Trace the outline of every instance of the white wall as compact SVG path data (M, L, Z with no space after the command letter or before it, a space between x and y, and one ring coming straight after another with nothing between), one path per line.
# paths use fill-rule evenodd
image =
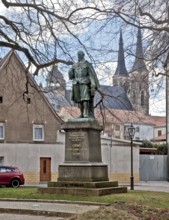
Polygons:
M131 168L131 146L130 141L126 141L118 139L113 139L111 145L111 140L107 138L103 138L101 139L102 149L102 159L104 163L108 164L109 168L109 173L125 173L130 174ZM137 144L133 144L133 169L134 173L139 173L139 147Z
M51 172L58 174L58 166L64 162L64 153L65 149L64 144L64 133L60 133L58 139L58 144L23 144L19 143L15 144L10 144L0 143L0 157L4 157L4 165L18 166L23 172L28 173L32 172L39 176L40 168L40 157L51 157ZM126 174L127 181L129 181L129 178L131 170L131 160L130 141L124 141L116 139L111 140L110 138L101 138L102 159L103 163L108 164L108 169L110 180L112 176L117 174L117 179L119 174L121 179L121 176ZM139 174L139 149L134 143L133 149L134 173Z
M133 123L133 125L135 128L135 133L134 140L142 140L140 141L145 140L152 140L154 137L154 125L144 124L140 124L142 123L138 124L138 123L136 124ZM130 124L126 124L123 126L130 126Z
M163 136L165 133L166 135L166 126L161 126L159 127L155 127L154 134L155 132L154 137L154 138L158 137L158 131L161 131Z

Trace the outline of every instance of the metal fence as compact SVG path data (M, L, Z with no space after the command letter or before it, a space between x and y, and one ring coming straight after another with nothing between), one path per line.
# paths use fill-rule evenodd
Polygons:
M168 177L167 176L167 169L168 171L167 162L167 155L140 155L140 181L166 181Z

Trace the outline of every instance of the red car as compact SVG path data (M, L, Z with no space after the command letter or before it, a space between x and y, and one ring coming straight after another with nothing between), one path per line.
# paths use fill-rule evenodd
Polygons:
M0 185L4 185L9 186L16 188L20 186L20 185L24 185L25 180L22 172L16 167L4 166L0 166Z

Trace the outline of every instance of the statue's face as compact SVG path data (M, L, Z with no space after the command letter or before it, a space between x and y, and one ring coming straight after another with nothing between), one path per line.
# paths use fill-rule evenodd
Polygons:
M79 51L78 54L78 59L79 61L83 60L84 56L84 55L83 51Z

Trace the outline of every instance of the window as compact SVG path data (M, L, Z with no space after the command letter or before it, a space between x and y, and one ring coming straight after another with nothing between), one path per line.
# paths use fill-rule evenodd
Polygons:
M4 140L4 132L5 134L4 129L5 131L4 123L0 123L0 140Z
M137 92L133 91L133 104L136 104L136 93Z
M135 132L139 132L140 130L139 126L138 128L137 126L135 129Z
M4 97L0 96L0 104L3 103L3 98Z
M115 129L116 131L120 131L120 125L115 125Z
M145 98L144 91L142 91L141 94L141 106L144 106L145 102Z
M158 130L158 137L162 135L162 131L160 130Z
M6 168L0 168L0 172L3 173L7 172L6 171Z
M0 157L0 165L2 165L4 161L4 157Z
M33 127L33 140L36 141L44 141L44 127L45 126L41 125L34 124Z

